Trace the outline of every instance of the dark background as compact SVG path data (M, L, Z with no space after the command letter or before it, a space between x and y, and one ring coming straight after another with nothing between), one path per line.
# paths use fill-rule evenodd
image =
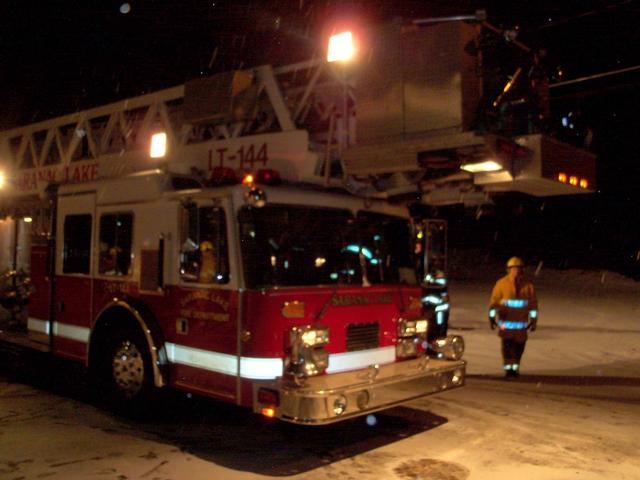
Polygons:
M474 13L477 8L486 9L488 21L500 28L518 29L518 40L534 48L547 48L547 67L554 83L640 65L640 3L634 0L492 1L361 1L357 2L288 0L130 1L128 13L121 13L122 1L35 1L5 0L0 7L0 130L21 125L183 83L198 76L265 63L286 64L321 53L321 33L336 18L390 19L395 17L418 18ZM560 268L607 268L640 278L640 160L635 140L640 134L637 109L640 105L640 70L632 70L552 89L553 134L577 144L585 144L587 131L592 139L588 146L598 157L598 186L595 194L572 197L540 199L517 195L498 196L493 207L480 209L455 207L433 212L450 220L450 245L455 248L473 248L501 259L518 253L531 263L539 261ZM502 46L493 51L495 64L509 74L514 48ZM560 127L560 119L572 112L573 129Z

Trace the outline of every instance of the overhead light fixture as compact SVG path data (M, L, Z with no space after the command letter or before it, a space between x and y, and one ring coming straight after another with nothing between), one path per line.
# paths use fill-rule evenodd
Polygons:
M461 169L471 173L488 172L494 172L499 171L505 168L499 163L493 160L486 160L486 161L474 163L465 164L461 165Z

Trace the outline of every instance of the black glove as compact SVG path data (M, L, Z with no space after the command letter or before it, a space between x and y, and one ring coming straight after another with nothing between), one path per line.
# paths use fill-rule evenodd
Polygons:
M488 316L491 329L494 330L497 326L496 319L497 311L495 307L491 307L489 311L489 315Z

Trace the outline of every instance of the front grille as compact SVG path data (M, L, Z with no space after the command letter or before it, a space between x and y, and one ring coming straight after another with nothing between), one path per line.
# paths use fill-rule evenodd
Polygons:
M353 324L347 325L347 330L346 351L355 351L375 348L379 347L379 325L376 321L372 323Z

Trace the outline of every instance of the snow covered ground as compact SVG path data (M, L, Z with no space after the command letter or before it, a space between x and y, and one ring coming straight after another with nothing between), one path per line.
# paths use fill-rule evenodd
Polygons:
M521 379L507 382L502 377L499 336L488 326L487 307L493 282L505 273L500 265L483 263L480 258L474 270L456 271L451 287L451 333L464 335L469 378L466 388L412 402L410 407L443 416L448 421L436 428L350 460L328 466L301 478L318 479L330 477L329 473L353 472L353 466L361 469L349 478L362 479L400 478L410 480L497 480L640 479L640 446L637 439L640 432L640 283L609 272L562 271L529 269L538 290L540 317L537 331L530 334L523 361ZM371 465L369 473L361 467Z
M451 320L452 332L465 335L469 378L465 388L427 397L377 415L378 425L369 428L361 419L327 427L310 429L262 422L251 414L206 400L179 401L171 405L171 417L162 422L140 423L121 419L86 402L73 389L53 387L39 388L29 380L15 382L6 371L0 371L0 479L109 479L178 480L286 478L316 480L514 480L640 480L640 297L640 284L611 273L541 270L534 278L539 291L540 315L539 329L530 335L522 366L522 377L516 381L502 380L499 337L488 327L486 306L493 282L503 273L501 266L478 263L472 271L454 271L451 293L453 306Z
M522 364L522 373L563 375L640 377L640 283L610 272L562 271L543 269L531 268L529 274L537 288L539 304L538 329L530 334ZM501 374L500 342L495 332L488 328L487 307L493 282L504 273L493 264L458 276L463 277L451 283L452 310L450 323L453 332L465 335L469 374Z
M452 333L464 334L470 378L466 389L412 403L449 418L449 424L425 435L424 440L435 448L430 457L464 466L471 479L640 479L640 447L637 440L640 429L640 283L608 272L558 271L542 269L533 278L538 289L540 318L537 331L530 334L522 364L522 378L516 382L506 382L492 376L501 374L500 342L495 332L489 329L486 309L493 280L502 274L501 269L489 268L489 276L480 269L453 283L451 289L453 307L451 319Z

